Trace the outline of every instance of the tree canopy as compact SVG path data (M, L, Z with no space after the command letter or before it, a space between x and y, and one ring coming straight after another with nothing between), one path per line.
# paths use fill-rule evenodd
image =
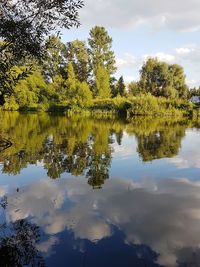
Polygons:
M69 28L73 26L79 26L79 20L78 11L83 5L82 0L54 0L50 1L44 0L2 0L0 4L0 36L1 40L0 45L0 104L5 103L5 96L12 94L14 85L21 79L25 78L33 68L26 69L21 75L13 77L13 72L12 67L19 64L27 57L34 57L40 60L43 56L45 51L45 38L53 31L58 31L62 28ZM25 65L31 65L27 64L28 60Z
M0 37L3 39L4 43L0 51L3 51L7 47L17 56L20 58L28 53L29 54L40 57L44 42L45 37L49 35L49 33L60 28L69 28L73 26L79 26L78 9L83 6L83 0L54 0L50 1L46 0L2 0L0 4L0 14L1 18L0 23Z
M140 71L140 78L139 85L141 89L141 92L148 92L155 96L161 96L175 98L179 97L182 98L187 98L188 89L185 80L185 76L183 67L177 64L170 65L165 62L161 62L156 58L149 58L143 65Z
M112 50L112 39L104 27L96 26L90 30L90 37L88 38L89 48L89 52L91 60L91 68L95 74L99 65L103 65L110 75L114 74L116 70L115 61L115 56L113 51Z

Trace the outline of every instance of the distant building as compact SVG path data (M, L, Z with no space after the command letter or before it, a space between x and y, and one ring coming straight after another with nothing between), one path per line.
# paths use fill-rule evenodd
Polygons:
M199 104L200 102L200 96L192 96L190 100L191 102L195 104Z

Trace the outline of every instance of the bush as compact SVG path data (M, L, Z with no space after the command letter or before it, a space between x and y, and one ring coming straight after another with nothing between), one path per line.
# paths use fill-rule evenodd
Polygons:
M128 110L128 117L130 117L136 115L141 115L168 116L174 115L179 116L186 115L187 112L186 112L185 108L187 108L191 106L187 102L176 100L167 99L163 97L155 97L150 94L146 94L148 95L141 95L132 99L131 102L131 106Z
M10 96L12 97L7 97L5 100L5 104L3 105L2 110L12 111L16 111L19 110L19 106L17 102L16 101L14 96Z

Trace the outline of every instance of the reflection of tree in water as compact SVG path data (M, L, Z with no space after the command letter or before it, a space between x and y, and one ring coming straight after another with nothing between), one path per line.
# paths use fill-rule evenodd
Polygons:
M120 123L115 123L115 121L86 119L78 117L68 118L65 116L50 116L46 114L32 114L6 113L0 122L3 133L7 138L12 136L13 146L0 155L0 162L2 162L2 172L15 175L20 173L21 170L32 164L36 164L41 163L47 171L47 175L54 179L59 178L63 172L68 172L75 176L84 176L88 178L91 185L98 188L104 183L104 180L109 178L109 168L111 161L111 152L110 145L113 141L111 135L120 133L119 138L119 143L123 127Z
M179 152L179 150L181 146L181 142L184 136L185 136L185 132L187 125L188 124L180 124L178 123L174 124L164 123L166 124L162 125L153 131L147 134L143 133L144 134L136 134L138 142L138 146L137 150L140 156L143 160L144 161L151 161L157 159L166 158L170 158L176 156Z
M43 152L44 157L43 159L44 165L46 170L47 168L47 175L52 178L55 179L60 177L60 176L64 171L64 163L63 165L65 155L62 148L62 145L57 145L52 141L47 141L45 145L44 146L44 154Z
M1 266L15 267L32 266L36 266L41 267L45 266L44 262L37 249L35 245L39 242L40 236L39 227L31 223L26 220L20 220L13 223L6 224L6 222L0 226L0 262ZM7 199L5 196L0 202L0 209L6 209L7 203Z
M119 146L120 145L122 144L123 134L123 130L118 131L120 132L116 132L115 137L116 135L116 140Z
M1 134L0 137L0 153L12 146L12 142L8 140L1 137Z
M106 152L100 155L96 154L92 152L92 155L91 155L87 173L86 176L88 179L88 184L92 186L95 189L100 189L104 183L105 179L109 179L109 172L111 161L111 151L106 151Z
M88 178L89 184L96 188L100 188L105 180L109 178L109 172L112 155L111 145L113 141L112 137L115 136L116 142L121 145L123 136L124 128L129 135L136 135L138 142L138 152L144 161L148 161L165 157L172 157L178 153L185 130L189 125L187 121L164 119L155 118L157 119L139 118L135 119L129 123L116 120L108 120L76 117L68 118L65 116L50 116L47 114L31 114L5 113L0 122L0 127L3 134L8 141L12 136L13 145L0 154L0 161L2 164L2 172L16 175L29 165L41 163L47 171L47 175L54 179L59 178L63 172L68 172L75 176L84 176Z
M74 149L72 153L68 153L64 161L64 168L66 172L70 173L75 176L83 175L86 168L87 168L89 160L90 148L87 142L85 143L77 143L74 147Z
M45 143L44 165L48 172L48 176L55 179L59 177L63 172L67 172L72 174L76 176L85 175L88 180L88 184L89 184L94 188L101 188L101 187L105 180L109 178L109 169L111 162L111 150L109 144L113 141L110 137L110 129L107 127L101 127L101 129L96 125L94 130L90 137L83 143L76 139L74 143L69 137L69 140L63 139L61 144L55 144L54 140L51 140Z

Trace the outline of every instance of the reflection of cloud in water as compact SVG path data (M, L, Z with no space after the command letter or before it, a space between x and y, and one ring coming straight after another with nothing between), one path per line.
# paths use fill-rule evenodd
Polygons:
M200 140L199 131L193 130L188 130L187 133L187 137L185 141L183 142L182 149L178 156L176 156L168 161L172 162L176 167L184 169L193 168L200 168Z
M132 244L145 244L149 246L160 255L158 259L158 263L168 266L175 266L177 262L182 262L192 257L194 249L199 254L198 250L200 242L200 182L191 182L185 179L179 180L164 180L148 184L149 183L136 184L126 180L110 180L102 190L93 192L84 180L74 179L69 179L56 182L49 181L44 180L40 182L22 189L18 194L10 196L8 202L8 214L13 221L31 216L36 224L43 228L46 233L50 235L49 240L45 243L38 245L41 251L47 252L50 247L57 243L57 239L52 239L51 235L59 233L66 229L73 231L76 238L87 239L94 242L103 238L111 236L111 224L116 226L123 231L126 237L124 242ZM198 264L200 264L199 257L197 257Z
M120 160L126 160L127 158L134 157L132 156L136 154L137 147L137 143L134 137L132 136L130 137L125 131L123 134L123 139L122 141L123 145L119 145L116 143L112 144L112 146L114 150L114 155L116 158L120 158Z
M50 252L49 251L52 247L53 246L57 243L58 243L58 239L54 236L51 236L48 240L36 245L37 249L41 252L46 253Z
M3 197L7 192L7 188L3 186L0 186L0 197Z

